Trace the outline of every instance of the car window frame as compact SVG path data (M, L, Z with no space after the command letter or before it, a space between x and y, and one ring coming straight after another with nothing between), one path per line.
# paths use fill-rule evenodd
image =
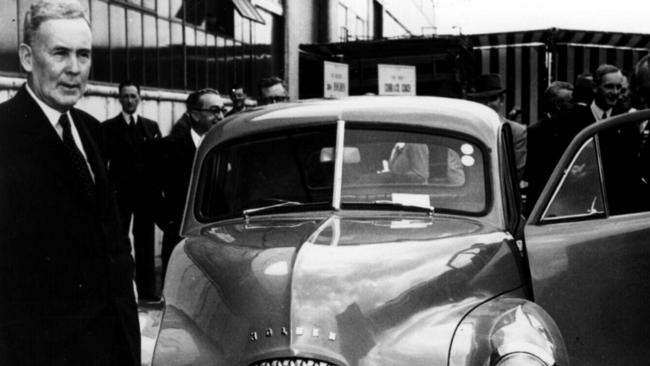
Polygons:
M540 219L540 225L560 222L583 221L609 217L608 202L606 198L606 189L603 172L603 167L598 136L598 133L585 140L578 150L573 156L570 162L563 171L562 176L548 202L545 206ZM574 166L577 160L590 143L594 144L595 157L598 171L598 180L600 197L603 203L603 211L595 213L574 214L561 216L547 217L548 212L563 187L572 167Z

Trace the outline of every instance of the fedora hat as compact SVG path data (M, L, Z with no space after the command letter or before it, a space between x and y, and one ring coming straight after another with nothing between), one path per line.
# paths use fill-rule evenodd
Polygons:
M490 73L492 74L483 74L478 77L476 81L474 91L466 93L468 97L479 98L483 98L492 97L503 93L507 90L503 86L500 74Z

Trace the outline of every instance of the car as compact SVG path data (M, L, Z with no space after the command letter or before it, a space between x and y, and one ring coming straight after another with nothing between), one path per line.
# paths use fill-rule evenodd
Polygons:
M624 154L607 153L624 128L639 128L639 121L650 120L650 112L639 112L601 122L582 131L567 149L527 220L523 216L510 130L490 108L468 101L431 97L362 96L333 100L307 100L256 108L223 120L208 133L196 153L182 229L183 240L174 249L165 278L163 299L156 319L143 324L143 334L153 351L153 365L226 365L249 366L302 365L339 366L400 365L615 365L644 363L650 354L648 291L650 214L642 204L618 210L625 194L615 195L608 174L622 171L609 167ZM641 184L638 191L628 187L627 198L640 203Z

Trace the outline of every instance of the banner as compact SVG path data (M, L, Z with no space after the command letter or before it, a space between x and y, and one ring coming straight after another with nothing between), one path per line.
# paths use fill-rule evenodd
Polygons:
M416 67L407 65L396 65L378 64L378 95L391 95L412 96L416 95Z
M324 61L324 92L323 96L326 98L339 98L349 96L349 89L348 66L347 64Z

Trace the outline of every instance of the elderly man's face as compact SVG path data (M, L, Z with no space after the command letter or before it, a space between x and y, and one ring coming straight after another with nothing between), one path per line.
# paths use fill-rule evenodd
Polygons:
M64 111L72 107L83 95L88 78L91 64L91 55L92 37L90 27L84 19L78 18L76 19L56 19L43 22L33 36L30 45L21 44L20 49L21 63L24 69L30 73L30 86L36 95L48 105L57 110Z
M617 103L623 84L623 74L619 71L605 74L602 78L599 85L597 85L595 98L598 106L604 109L608 109L612 107Z

